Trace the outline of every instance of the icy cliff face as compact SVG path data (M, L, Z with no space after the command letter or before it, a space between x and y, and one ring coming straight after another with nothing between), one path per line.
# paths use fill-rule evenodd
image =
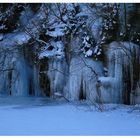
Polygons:
M55 43L56 47L54 51L54 55L50 55L48 51L44 53L41 59L44 57L48 57L47 62L45 65L46 68L42 72L39 67L35 66L33 62L21 51L22 46L26 44L28 45L27 41L28 42L30 38L27 34L21 33L7 35L1 42L1 47L0 66L1 64L0 71L1 71L0 76L1 83L0 86L0 95L25 96L32 95L36 96L43 95L45 91L50 93L46 94L45 95L53 96L57 94L65 96L68 100L81 100L85 99L87 100L98 101L97 93L98 95L97 82L100 81L102 85L99 87L103 102L110 103L123 103L128 104L139 103L140 95L140 80L139 82L140 76L140 60L139 53L140 55L140 50L139 46L129 42L112 42L107 48L106 54L107 59L106 61L108 73L105 76L104 71L103 62L95 60L92 58L86 58L83 53L79 51L80 47L74 47L76 46L80 46L80 42L79 38L73 38L71 42L71 48L73 51L70 57L70 61L68 64L63 51L64 47L60 41ZM44 72L48 79L45 86L50 86L41 92L41 81L40 76ZM57 53L61 52L62 56L60 57L55 57Z
M1 80L0 89L0 94L3 95L22 96L34 95L38 95L40 94L38 80L38 71L37 69L33 64L32 67L30 63L34 63L29 61L26 57L25 59L24 53L22 49L23 45L27 44L30 38L27 34L20 32L17 33L15 33L6 35L4 39L0 43L0 49L1 53L0 58L0 82Z
M114 42L110 44L109 47L107 54L108 60L108 76L106 77L100 77L101 83L102 83L101 90L102 95L105 102L125 103L126 104L134 104L132 103L133 101L131 100L136 100L136 97L137 99L139 95L138 90L138 84L140 76L139 72L140 68L140 56L139 58L140 51L139 46L129 42Z
M103 76L103 65L101 61L94 60L91 56L91 58L86 58L84 54L82 52L80 47L82 44L81 38L77 37L73 37L70 39L69 46L69 50L72 52L69 52L69 56L68 56L64 55L64 47L65 42L60 41L53 44L53 48L52 50L48 50L49 46L46 46L46 50L39 54L40 58L40 59L47 58L47 62L48 68L45 68L45 72L47 70L46 74L49 80L50 88L50 96L54 96L57 94L64 96L69 100L81 100L85 99L89 100L96 101L97 95L97 93L96 84L99 76ZM69 57L69 59L65 58ZM60 46L61 43L61 48Z
M80 56L76 56L71 59L69 70L69 79L67 84L67 88L65 89L66 97L72 100L81 100L85 99L95 101L97 93L96 88L97 77L94 71L100 76L104 75L103 74L103 67L101 62L97 61L93 61L93 60L89 58L89 59L84 57L83 55L78 55Z
M63 92L65 97L69 99L70 100L86 100L84 99L95 101L96 99L97 93L96 88L96 84L98 77L103 75L103 66L102 62L94 60L93 60L92 56L91 58L84 57L86 56L80 51L80 47L82 43L80 39L81 38L75 37L76 38L72 38L70 45L72 51L71 53L68 74L68 79L65 87Z
M124 5L126 4L121 4L119 8L116 4L56 4L42 4L34 11L30 6L21 6L24 10L18 14L19 20L17 26L11 30L3 29L3 33L0 33L0 95L25 96L31 95L38 96L42 95L47 96L51 96L60 95L65 97L70 100L83 100L83 99L100 102L98 95L102 96L102 102L109 103L119 103L132 104L140 102L140 48L139 46L129 42L123 42L124 39L139 44L139 24L134 20L137 26L131 28L130 24L133 20L132 15L136 12L139 19L138 9L140 7L133 4ZM11 25L7 25L8 21L7 18L5 22L6 26L12 29ZM122 42L115 42L109 43L113 40L122 40ZM117 18L117 12L118 8L120 13ZM111 17L106 19L106 15ZM111 10L107 12L106 8ZM104 50L104 45L107 48ZM127 18L126 15L130 15ZM137 33L134 33L136 29Z
M63 94L63 90L67 81L69 75L68 72L68 66L66 62L65 58L61 59L53 58L51 58L48 63L48 74L47 72L50 82L50 92L51 96L53 96L58 93L61 94Z

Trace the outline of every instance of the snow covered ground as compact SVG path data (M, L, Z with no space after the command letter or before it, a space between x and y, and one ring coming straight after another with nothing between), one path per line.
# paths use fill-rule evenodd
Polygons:
M85 102L75 102L69 103L63 100L54 100L46 98L24 97L0 97L0 135L44 135L46 136L51 135L55 136L56 135L93 135L91 136L100 135L140 135L140 106L134 106L136 107L122 105L110 104L104 106L105 110L106 111L100 112L96 110Z

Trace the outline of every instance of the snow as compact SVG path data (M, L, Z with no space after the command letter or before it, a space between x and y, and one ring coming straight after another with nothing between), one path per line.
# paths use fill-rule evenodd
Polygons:
M21 45L25 43L29 43L28 42L30 38L26 33L19 33L21 34L17 34L14 39L16 40L14 41L18 43L17 44Z
M79 13L75 16L78 17L86 17L86 19L89 15L90 14L86 13L86 11L84 11Z
M93 109L85 102L77 102L69 103L62 100L58 102L57 100L50 100L46 98L35 98L30 97L26 98L12 98L11 100L7 98L0 98L1 102L0 111L0 121L1 119L0 128L0 135L12 136L13 135L29 135L27 136L34 135L47 135L45 136L52 135L54 136L59 135L93 135L91 136L99 135L103 136L108 135L117 135L121 136L126 135L140 135L140 106L136 106L133 108L128 106L112 104L107 104L104 106L105 110L104 112L100 112Z
M3 35L4 34L0 33L0 41L3 40Z
M51 43L46 45L44 48L44 49L39 55L39 59L42 59L44 57L53 57L54 56L60 59L64 57L64 45L62 41L58 41L56 42L52 41ZM50 51L49 49L48 51L48 48L50 44L54 47L54 49Z
M0 30L5 28L5 25L2 24L0 27Z
M101 51L100 50L97 54L97 55L101 55Z
M14 33L10 33L5 35L3 40L1 42L1 46L6 47L13 47L18 45L22 45L28 43L28 41L32 38L24 32L16 32Z
M54 31L49 31L45 34L48 35L53 37L64 36L64 29L58 27L54 29L56 30Z
M90 56L92 56L93 53L92 50L89 49L87 52L86 50L85 57Z
M94 50L94 54L97 54L98 52L99 46L96 46Z
M20 23L22 26L26 26L27 24L33 16L33 14L32 10L28 7L26 7L24 12L23 10L21 13L20 19L19 17L20 21Z
M58 92L55 92L54 95L56 96L60 96L58 97L62 96L62 94Z

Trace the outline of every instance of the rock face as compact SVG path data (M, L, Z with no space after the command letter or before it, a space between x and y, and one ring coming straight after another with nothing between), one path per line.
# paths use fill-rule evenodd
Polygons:
M132 28L131 26L131 30L133 30L133 32L139 32L140 30L139 23L140 25L140 19L139 21L140 17L140 12L139 8L140 10L140 5L138 4L131 3L127 4L122 3L121 5L120 3L120 9L119 14L120 26L119 24L121 32L124 32L126 30L126 26L129 26L131 23Z

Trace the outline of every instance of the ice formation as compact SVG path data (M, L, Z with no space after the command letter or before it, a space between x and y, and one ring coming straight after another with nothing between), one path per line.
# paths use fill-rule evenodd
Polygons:
M139 98L140 95L138 89L139 76L140 64L140 56L139 58L140 51L139 46L134 44L130 42L112 42L109 46L109 48L107 54L108 60L107 58L108 68L108 76L106 77L102 77L98 78L100 79L102 84L101 89L102 95L105 102L112 102L119 103L132 104L132 95L135 100L137 99L135 98Z
M128 37L124 35L125 26L129 29L131 27L129 23L125 25L124 16L123 11L119 16L121 25L117 24L115 16L117 16L116 11L118 7L114 5L99 4L95 5L77 4L48 4L50 5L41 4L37 11L28 6L21 11L18 23L22 25L16 27L18 28L11 31L2 29L7 25L2 25L6 22L2 21L2 24L0 30L8 33L0 33L0 82L1 80L0 89L0 95L23 96L60 96L64 97L70 100L88 100L100 102L98 95L102 96L102 102L109 103L116 103L133 104L140 103L140 47L135 44L139 44L139 33L133 34L129 40L131 42L126 42L120 37ZM130 4L126 13L132 15L134 14L133 4ZM118 36L113 35L117 26L120 26L120 31L116 32ZM112 14L104 9L108 8L113 9ZM123 41L113 41L115 37ZM131 17L131 16L125 19L127 23ZM110 15L108 19L104 18L105 15ZM120 9L123 9L123 5L122 3Z

